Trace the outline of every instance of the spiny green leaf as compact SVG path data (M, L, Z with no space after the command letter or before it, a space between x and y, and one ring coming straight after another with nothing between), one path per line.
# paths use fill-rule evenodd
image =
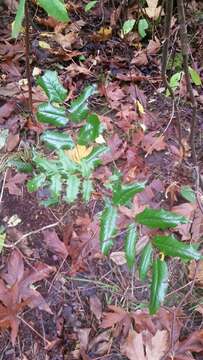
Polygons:
M96 6L97 2L97 0L92 0L88 2L85 6L85 12L87 12L91 10L92 8Z
M153 262L153 263L151 290L150 301L149 310L151 315L155 314L158 310L163 302L167 291L168 285L168 271L166 262L159 259L158 259Z
M94 165L96 165L100 163L101 161L100 159L103 154L108 151L108 147L105 145L100 145L102 146L98 146L94 148L90 154L91 155L88 155L85 159L86 162L91 163Z
M72 139L69 134L61 132L46 130L41 137L41 140L46 143L47 146L52 149L70 149L74 147L74 143Z
M141 37L143 38L147 35L146 32L146 31L149 27L149 25L146 19L140 19L138 23L138 31Z
M68 121L68 119L66 113L65 108L61 107L56 107L49 103L43 103L38 106L37 117L38 121L42 123L45 123L59 127L62 127L66 125Z
M40 187L44 186L46 179L46 178L45 174L41 173L43 174L40 174L36 176L29 180L28 180L27 184L27 188L29 192L33 192L37 191Z
M12 37L16 39L21 29L25 11L25 0L20 0L18 6L16 15L12 28Z
M16 168L19 172L27 173L31 173L33 170L33 168L31 164L27 162L25 162L21 160L12 160L12 159L8 161L8 166Z
M161 210L146 208L145 210L137 215L135 219L140 224L145 225L151 228L158 228L163 230L171 227L171 228L175 227L180 224L184 224L188 223L188 219L185 218L185 217L172 212L161 209Z
M78 140L78 144L82 145L86 145L86 146L93 142L99 135L100 126L100 122L98 116L95 114L91 114L87 116L86 123L80 130Z
M51 16L57 20L63 22L67 22L70 20L63 1L59 0L49 1L51 0L37 0L38 4L47 12L49 16Z
M114 205L123 205L125 204L134 197L135 194L140 192L144 190L145 186L145 183L135 183L131 184L121 185L117 183L113 189L113 195L112 200Z
M201 257L201 253L196 250L195 246L190 244L186 244L176 239L175 236L169 236L171 235L167 236L155 236L152 241L154 246L156 247L167 256L178 257L179 257L183 260L193 260L191 259L199 260Z
M67 183L67 187L65 200L69 203L70 203L74 202L77 198L79 192L80 184L80 179L75 175L70 175L68 178Z
M67 95L67 91L62 85L60 82L56 71L53 71L47 70L43 76L38 77L37 82L37 83L45 92L48 97L50 102L61 103L66 99Z
M91 179L86 179L83 181L82 188L82 192L83 200L86 202L88 202L90 199L93 189L93 184Z
M196 195L192 188L189 186L181 186L181 188L180 192L183 198L184 198L190 202L193 203L197 202L196 201Z
M152 259L153 249L150 241L143 249L141 255L141 259L139 269L139 276L141 281L143 281L146 279L147 273L152 262Z
M64 172L68 174L69 173L75 173L79 169L78 165L71 160L64 152L63 150L59 150L58 154L59 156L59 160L61 164L62 168L64 171Z
M56 161L47 159L47 158L39 156L40 155L35 155L33 158L33 160L38 168L43 169L41 170L45 171L46 175L52 175L58 173L58 163Z
M50 178L51 183L50 187L51 195L52 198L56 198L59 197L62 189L62 182L61 182L62 180L60 175L58 174L53 174L55 175L51 176L51 180Z
M125 251L125 255L127 262L128 267L130 270L133 266L135 262L136 244L138 236L137 237L137 232L136 225L134 224L130 224L127 230L127 234L125 240L125 245L124 247Z
M126 20L123 25L122 30L123 30L123 34L125 35L132 31L133 28L136 22L136 20L134 19L128 19L130 20Z
M189 66L189 70L191 78L193 82L196 86L200 86L202 83L201 79L197 71L194 69L190 67Z
M91 86L87 86L81 93L74 101L73 100L69 109L69 116L71 120L76 122L81 121L88 115L88 106L87 102L88 98L96 92L96 85L89 85Z
M113 242L112 237L114 234L116 227L117 209L114 207L110 205L103 210L100 221L100 233L99 235L101 250L104 255L108 255L110 250L113 245Z

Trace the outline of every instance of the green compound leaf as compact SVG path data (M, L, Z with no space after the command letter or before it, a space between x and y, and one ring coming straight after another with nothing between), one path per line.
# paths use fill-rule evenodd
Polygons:
M112 236L113 236L116 229L116 227L117 209L111 205L108 205L103 211L101 216L100 223L100 233L99 235L101 250L104 255L108 255L110 250L113 245L113 243Z
M65 6L64 1L58 0L51 1L49 0L37 0L37 3L46 11L49 16L51 16L57 20L63 22L68 22L70 19Z
M65 200L69 203L70 203L74 202L77 198L79 192L80 184L80 179L75 175L71 175L68 177L67 184L66 195Z
M131 32L136 22L136 20L134 19L128 19L130 20L126 20L123 25L122 30L123 30L123 34L126 35L130 32Z
M90 85L92 86L87 86L79 96L72 102L70 107L69 110L69 116L72 121L77 122L81 121L87 117L88 113L88 104L87 102L88 98L96 92L96 85Z
M67 95L67 91L62 85L60 82L56 71L53 71L47 70L43 76L38 77L37 82L37 83L45 92L48 97L50 102L61 103L66 99Z
M64 152L63 150L59 150L58 154L59 158L59 161L65 174L75 173L79 169L78 164L74 163Z
M27 184L27 188L29 192L34 192L36 191L41 187L45 185L46 178L45 174L40 174L36 176L29 180L28 180Z
M186 244L176 239L175 236L155 236L152 241L153 245L156 247L167 256L178 257L182 259L183 260L190 260L194 259L197 260L201 259L201 253L196 250L195 246L190 244Z
M53 198L58 198L60 195L62 188L62 182L61 182L62 180L60 175L58 174L56 174L52 176L50 180L51 182L50 186L51 196Z
M62 127L66 125L68 121L67 115L64 107L56 107L49 103L43 103L38 106L37 118L39 122L48 124L53 125L58 127Z
M12 27L12 36L13 38L17 38L18 34L19 34L21 29L24 16L25 12L25 0L20 0L19 3L17 10L16 16Z
M46 130L41 137L41 140L46 143L47 146L52 149L70 149L74 147L74 143L72 139L69 134L61 132Z
M93 191L93 184L91 179L86 179L83 181L82 188L82 194L83 200L87 203L90 199L91 195Z
M163 230L171 227L173 228L180 224L184 224L188 223L188 219L185 218L185 217L172 212L161 209L161 210L146 208L145 210L137 215L135 219L140 224L145 225L151 228L158 228Z
M132 268L135 262L136 246L137 239L138 239L136 226L135 224L131 224L128 226L127 233L127 234L125 238L124 251L125 249L125 255L127 263L129 269L133 269Z
M196 86L200 86L202 83L201 79L197 71L190 67L189 66L189 70L192 81Z
M92 8L96 6L97 2L97 0L91 0L93 1L89 1L85 6L85 12L87 12L91 10Z
M139 277L141 281L145 281L147 274L148 271L152 263L152 259L153 249L150 241L143 249L141 255L141 259L139 269Z
M143 39L147 34L145 30L147 30L149 27L149 25L146 19L140 19L138 23L138 30L139 34Z
M100 129L100 121L97 115L95 114L91 114L87 116L86 124L82 127L79 133L78 141L78 144L82 145L86 145L86 146L93 142L99 135Z
M180 192L182 197L189 201L189 202L194 203L196 202L196 195L192 188L189 186L181 186L181 188Z
M48 176L59 173L58 172L58 163L56 161L47 159L47 158L39 156L40 155L35 155L33 158L33 160L38 168L42 169L46 174Z
M158 310L163 302L167 291L168 285L168 271L166 262L159 259L158 259L153 262L152 271L152 276L151 291L149 309L151 315L155 314Z
M144 190L145 186L145 183L137 183L122 185L118 183L114 185L113 191L113 195L112 200L114 205L123 205L125 204L134 197L134 195Z

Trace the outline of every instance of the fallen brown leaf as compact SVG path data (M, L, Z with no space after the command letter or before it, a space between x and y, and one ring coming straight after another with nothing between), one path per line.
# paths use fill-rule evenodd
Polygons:
M91 311L95 316L98 321L100 321L100 320L102 316L102 304L99 298L95 295L91 296L89 300L90 304L90 309Z
M67 257L68 256L68 252L66 247L64 243L60 240L55 230L44 230L43 233L44 237L43 239L47 246L50 251L55 254L63 258L63 259Z
M9 194L18 196L22 196L22 186L27 178L28 177L26 174L20 173L15 174L17 175L12 176L12 173L10 173L6 180L5 188L7 188L9 193Z

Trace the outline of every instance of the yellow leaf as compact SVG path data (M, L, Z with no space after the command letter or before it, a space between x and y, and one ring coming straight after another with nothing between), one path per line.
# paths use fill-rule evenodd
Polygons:
M99 35L100 41L105 41L109 39L110 37L111 39L112 33L112 29L109 25L109 27L101 27L97 33Z
M45 49L51 49L51 47L47 42L43 41L39 41L39 47Z
M86 146L81 145L77 144L73 149L66 151L65 152L71 160L77 163L80 163L81 160L86 157L92 152L93 146L87 148Z
M137 100L135 100L135 104L137 109L138 114L141 116L145 113L143 105Z

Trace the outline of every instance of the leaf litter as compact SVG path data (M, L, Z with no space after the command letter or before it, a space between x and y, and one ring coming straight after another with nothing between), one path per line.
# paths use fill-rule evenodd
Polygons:
M47 277L56 270L54 266L49 266L45 263L59 264L57 275L60 280L55 280L51 287L62 285L61 293L67 293L67 277L87 275L89 285L85 290L91 296L81 297L81 288L75 289L73 280L68 280L70 282L68 302L76 305L69 317L69 323L61 326L60 336L71 343L74 350L61 346L69 357L87 359L108 354L112 351L112 360L116 356L114 342L120 336L118 343L119 352L131 359L157 360L170 350L171 336L174 336L174 359L194 359L192 352L202 354L202 331L198 330L190 335L181 335L181 328L184 332L185 313L172 322L173 309L161 309L157 316L151 318L145 310L126 311L130 303L146 301L146 293L139 298L136 288L134 297L129 295L131 284L120 245L122 236L118 236L117 244L111 255L111 261L104 259L99 249L97 213L101 210L102 205L100 201L104 194L100 182L107 182L115 167L123 172L125 181L130 182L137 180L150 179L144 192L134 197L132 210L125 206L120 206L119 232L124 229L130 218L134 217L148 206L156 208L164 201L175 212L188 217L191 222L176 229L184 241L198 242L202 235L202 214L196 204L183 203L176 188L170 191L171 205L164 198L165 189L169 189L171 182L178 180L179 184L192 183L187 174L186 183L180 165L190 157L191 150L186 140L181 148L171 140L170 130L163 134L165 123L162 119L162 100L154 96L154 88L149 90L149 81L159 90L159 53L162 41L155 37L149 37L147 43L142 42L136 30L122 38L118 24L123 9L120 2L117 8L105 8L104 19L100 5L93 8L89 14L84 14L83 3L71 1L68 7L75 20L66 25L54 20L50 17L46 18L38 11L35 19L41 27L37 40L33 42L33 66L37 65L40 71L55 63L61 74L65 86L71 88L69 95L71 100L86 80L98 78L98 74L105 73L109 76L99 87L101 98L105 102L103 119L109 133L105 138L110 149L103 157L103 162L93 175L98 183L88 210L74 212L73 221L67 224L59 221L58 230L46 229L37 235L30 235L26 247L36 242L41 249L32 248L33 270L24 269L24 260L16 249L8 256L2 253L8 270L2 270L0 284L1 291L0 328L11 328L11 335L13 344L18 333L19 317L26 307L37 307L50 312L49 306L41 295L32 284ZM0 124L9 129L10 138L7 144L7 151L14 152L20 141L24 140L24 130L29 133L27 140L32 146L35 141L32 132L40 134L43 130L29 121L25 122L17 120L15 113L20 114L19 108L24 107L28 98L28 88L22 79L24 75L22 66L23 48L21 38L14 44L6 39L5 45L2 49L3 63L1 67L3 86L0 90L0 94L3 99L0 109ZM27 199L23 184L28 176L19 173L8 177L5 184L6 194ZM113 292L103 291L96 294L90 280L105 282L110 271L112 283L118 282L122 290L122 300ZM150 21L157 21L158 16L163 14L158 0L146 1L144 11ZM93 149L84 147L70 150L69 155L77 164ZM137 245L137 255L149 240L150 234L142 228ZM34 109L44 100L39 88L33 85ZM137 4L132 4L127 9L127 14L133 19L137 13ZM197 272L196 284L202 285L201 273L202 261ZM190 262L188 279L192 279L194 274L194 265ZM165 119L171 117L167 105L163 103ZM154 102L161 109L153 113L149 105ZM76 315L75 327L70 328L72 312ZM100 107L97 96L93 101L92 106ZM110 312L106 312L106 303L117 304L109 307ZM137 278L135 269L135 287L140 285ZM91 16L92 29L90 30L88 16ZM60 218L58 212L54 209L54 217ZM33 38L37 37L35 31L31 29ZM62 310L65 304L60 304L59 314ZM6 1L7 6L11 9L10 1ZM102 23L96 24L101 15ZM38 263L39 258L43 259L44 263ZM66 258L65 267L60 267ZM40 205L38 209L40 219L41 210ZM77 208L81 210L80 202Z

